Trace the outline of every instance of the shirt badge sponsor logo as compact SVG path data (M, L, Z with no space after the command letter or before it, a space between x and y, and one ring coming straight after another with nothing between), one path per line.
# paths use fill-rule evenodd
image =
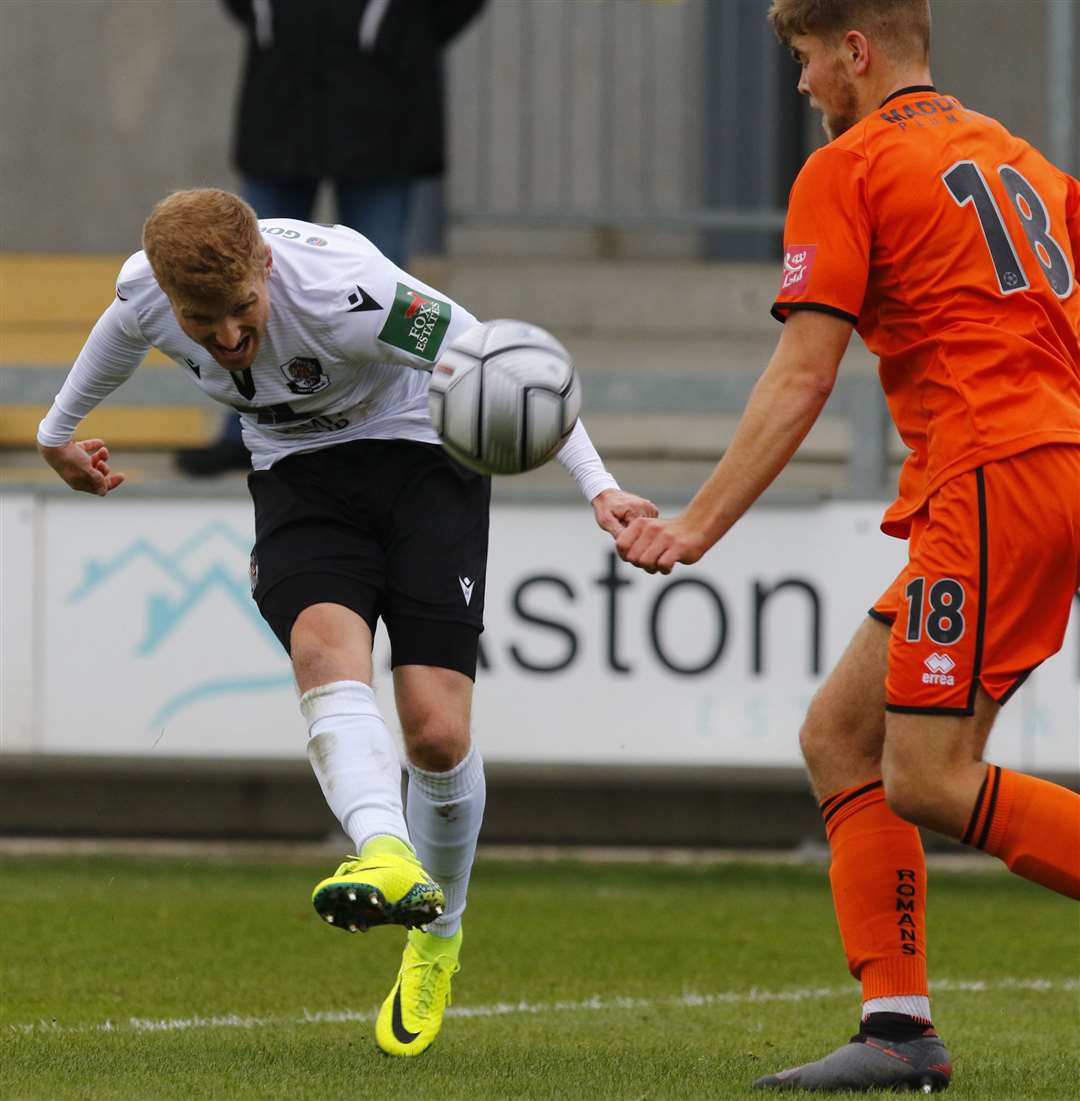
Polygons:
M318 359L305 357L297 357L280 366L289 390L296 395L310 395L318 392L330 385L331 381L322 368Z
M924 684L938 684L950 686L955 684L955 677L951 674L957 663L949 655L935 652L930 654L923 662L929 672L923 673L922 680Z
M325 247L328 243L327 239L315 236L311 236L305 239L306 244L319 247Z
M251 593L254 596L258 581L258 563L254 548L250 553L249 564L249 578Z
M415 355L433 363L451 319L451 303L426 295L402 283L397 283L395 297L387 318L379 334L379 340Z
M817 249L817 245L794 245L785 250L781 291L782 296L796 296L804 293L807 288L811 270Z
M459 576L458 580L467 605L470 605L475 584L475 580Z

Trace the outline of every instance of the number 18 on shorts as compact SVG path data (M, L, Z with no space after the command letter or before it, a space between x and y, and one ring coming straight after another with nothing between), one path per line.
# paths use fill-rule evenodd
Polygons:
M1080 473L1080 448L1059 445L1037 448L956 476L944 484L911 520L909 564L872 608L871 616L891 625L885 702L889 711L952 715L972 715L979 685L997 702L1005 703L1037 665L1061 648L1078 581L1080 498L1073 483ZM1069 486L1073 492L1048 492L1054 486Z

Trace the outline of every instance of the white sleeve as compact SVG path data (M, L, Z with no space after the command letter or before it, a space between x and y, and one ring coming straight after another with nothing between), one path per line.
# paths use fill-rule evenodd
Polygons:
M602 460L596 450L580 418L557 455L558 460L575 480L579 488L587 500L591 502L598 494L607 490L619 488L617 481L605 468Z
M474 315L450 298L399 268L380 254L374 253L364 258L362 266L354 269L354 279L364 296L359 308L339 314L335 322L337 340L344 360L356 363L394 363L430 372L440 352L459 336L478 323Z
M134 312L118 300L114 300L97 321L57 396L38 429L37 440L43 446L63 446L69 442L82 419L106 397L131 376L150 348L142 336Z

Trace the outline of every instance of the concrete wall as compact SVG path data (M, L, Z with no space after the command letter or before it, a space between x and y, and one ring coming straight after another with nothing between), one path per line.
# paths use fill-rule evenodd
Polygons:
M649 0L493 0L476 33L464 38L451 66L449 88L456 111L451 133L451 204L488 207L496 212L557 207L584 212L612 206L622 209L671 209L700 204L702 193L702 112L704 0L662 4Z
M122 251L132 247L146 209L169 188L202 184L235 185L227 155L242 37L216 0L4 0L0 5L0 246L7 250ZM728 0L490 0L487 13L451 50L449 89L459 113L451 130L451 205L508 211L536 202L585 209L610 202L625 207L675 208L700 203L703 57L701 29L706 5ZM1054 148L1048 99L1077 99L1077 82L1066 88L1047 61L1049 6L1074 0L933 0L936 29L935 73L940 86L1048 148ZM1075 172L1077 143L1068 132L1069 162ZM1074 34L1065 56L1080 56Z
M996 117L1015 132L1033 142L1049 156L1056 156L1051 146L1051 99L1070 98L1075 108L1080 90L1080 74L1067 86L1051 87L1047 48L1050 7L1064 5L1075 9L1069 54L1074 64L1080 65L1080 7L1074 0L932 0L934 47L932 62L937 87L959 97L968 107ZM1075 138L1063 163L1075 174L1078 170Z
M151 205L169 190L189 185L236 186L228 165L227 146L243 36L215 0L3 0L0 9L0 243L5 250L86 251L128 251L137 246L140 226Z

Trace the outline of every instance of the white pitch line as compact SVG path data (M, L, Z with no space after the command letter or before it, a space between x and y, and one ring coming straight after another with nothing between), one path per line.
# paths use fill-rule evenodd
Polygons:
M800 988L773 991L757 989L711 993L686 993L672 998L593 997L577 1001L533 1002L525 1001L451 1007L446 1012L447 1017L468 1018L487 1018L520 1015L540 1016L561 1013L764 1004L773 1002L794 1003L843 997L856 999L858 991L854 984L842 987ZM305 1009L297 1016L254 1016L234 1014L155 1019L132 1017L124 1021L107 1020L98 1024L62 1025L54 1020L4 1026L7 1030L28 1034L50 1034L136 1032L154 1033L227 1028L248 1030L311 1024L368 1023L377 1018L376 1010L350 1010L310 1011ZM1080 990L1080 979L1005 978L990 980L938 980L930 984L933 992L982 992L998 990L1017 990L1041 992L1070 992Z

